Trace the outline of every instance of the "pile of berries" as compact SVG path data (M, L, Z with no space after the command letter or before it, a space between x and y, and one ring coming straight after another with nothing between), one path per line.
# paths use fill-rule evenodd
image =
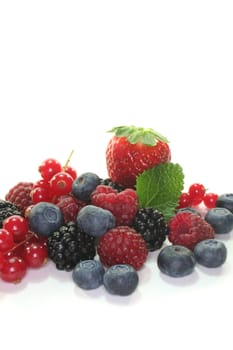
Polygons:
M131 294L137 287L139 280L138 274L152 251L159 250L157 265L160 271L172 277L182 277L191 273L197 263L209 267L220 267L228 257L225 244L216 238L216 234L230 233L233 228L233 194L219 195L207 192L202 184L192 184L187 192L179 193L173 215L167 221L164 212L152 205L141 206L140 197L135 186L137 177L148 169L170 162L171 156L166 138L150 129L135 128L121 127L114 129L116 134L110 141L106 151L106 160L109 178L104 179L89 171L78 176L76 169L69 166L70 156L64 167L57 159L49 158L41 163L38 169L40 177L35 183L21 182L11 188L0 203L0 277L5 282L19 282L26 274L27 268L40 268L49 260L53 262L58 270L72 271L73 282L83 289L94 289L103 285L109 293L125 296ZM205 217L197 210L203 203L207 209ZM142 132L142 137L138 138Z

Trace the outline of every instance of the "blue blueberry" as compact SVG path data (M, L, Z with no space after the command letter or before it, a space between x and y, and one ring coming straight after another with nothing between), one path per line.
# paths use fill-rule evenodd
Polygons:
M90 200L90 196L91 194L100 183L100 178L95 173L87 172L79 176L74 181L72 185L72 193L77 199L88 202Z
M211 209L207 212L205 216L205 220L212 226L216 234L220 234L229 233L233 228L233 214L228 210L229 209L216 207Z
M223 194L218 197L216 203L216 207L221 207L225 208L229 210L233 213L233 193L225 193L227 194Z
M163 248L160 252L157 259L157 263L159 268L161 272L169 276L174 277L182 277L190 274L193 272L196 262L193 252L189 249L183 246L179 245L170 245Z
M137 271L130 265L124 264L117 264L112 266L104 273L103 283L107 291L111 294L113 294L121 296L127 296L133 293L137 287L138 285L139 279Z
M199 264L204 266L207 267L213 268L221 266L226 260L227 255L227 251L226 247L223 242L216 239L208 239L200 242L195 245L194 249L194 253L196 260Z
M91 205L86 205L80 210L77 216L77 224L81 229L82 230L88 234L95 237L100 237L110 229L114 227L116 222L114 215L108 210L95 206Z
M46 202L39 202L33 206L29 214L29 226L31 230L39 235L47 237L53 232L59 229L60 227L63 223L63 215L61 210L59 207L52 203Z
M77 264L73 270L72 275L73 280L80 288L88 290L95 289L102 285L103 283L103 278L105 271L105 270L103 266L99 261L95 260L84 260Z

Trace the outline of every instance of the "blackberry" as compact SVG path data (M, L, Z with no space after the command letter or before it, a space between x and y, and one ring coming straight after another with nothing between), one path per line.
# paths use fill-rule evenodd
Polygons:
M7 218L13 215L21 215L22 217L22 214L19 207L18 207L14 204L8 201L2 200L0 200L0 227L2 228L3 221Z
M150 252L160 248L165 240L168 233L168 228L162 213L155 209L149 207L147 208L143 208L139 209L133 221L132 226L137 232L141 234L146 243L147 248Z
M48 250L48 255L50 259L54 262L58 270L62 270L71 271L80 261L93 259L96 254L95 242L95 238L89 235L84 232L71 220L70 222L60 227L58 231L53 232L48 238L47 242Z
M107 179L100 179L100 185L103 185L112 187L113 189L118 191L119 192L123 191L124 189L125 191L125 187L117 183L112 181L110 178L105 178Z

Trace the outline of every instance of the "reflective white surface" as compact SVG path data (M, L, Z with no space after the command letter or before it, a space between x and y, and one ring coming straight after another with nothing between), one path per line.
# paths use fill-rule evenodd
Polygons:
M64 163L71 150L75 150L71 163L79 172L92 171L103 177L107 176L105 161L105 150L111 135L105 132L114 126L132 124L153 128L164 134L170 141L173 161L181 164L185 174L185 189L193 182L202 182L210 191L219 193L232 192L232 135L231 124L233 112L233 55L232 42L233 24L232 20L233 12L231 1L120 1L45 1L35 2L23 1L0 1L0 108L1 124L0 147L1 151L0 198L19 181L35 181L39 179L38 166L45 158L53 157ZM1 343L14 347L29 349L76 347L111 349L144 348L214 349L231 347L231 322L227 317L232 315L233 237L231 233L222 237L228 249L227 262L219 269L208 269L197 266L193 274L181 279L172 279L161 274L156 265L157 252L151 253L144 267L139 272L140 284L135 293L129 297L110 296L102 287L94 291L86 292L73 285L70 273L56 271L52 262L38 270L31 270L20 284L13 285L0 282L0 319Z

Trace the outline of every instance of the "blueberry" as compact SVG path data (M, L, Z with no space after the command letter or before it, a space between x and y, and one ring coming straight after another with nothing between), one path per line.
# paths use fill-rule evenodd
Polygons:
M228 210L229 209L216 207L211 209L207 212L205 216L205 220L212 226L216 234L220 234L229 233L233 228L233 214Z
M46 202L40 202L34 205L29 213L29 226L31 230L39 235L47 237L48 236L53 232L59 229L60 227L63 223L63 217L61 209L59 207L52 203Z
M223 194L218 197L216 203L216 207L221 207L225 208L229 210L233 213L233 193L225 193L227 194Z
M161 272L172 277L182 277L188 275L192 273L194 269L196 261L193 252L189 249L180 245L171 245L163 248L160 252L157 259L157 263L159 268Z
M203 266L213 268L221 266L225 261L227 256L227 251L226 247L223 242L216 239L208 239L200 242L195 245L194 250L194 254L197 262Z
M115 218L113 214L108 210L96 206L90 205L86 205L80 210L77 216L77 225L86 233L92 236L96 237L100 237L110 229L114 227L115 227Z
M80 288L88 290L97 288L101 285L103 284L103 278L105 271L103 266L99 261L93 260L84 260L77 264L73 270L72 275L73 280Z
M127 296L133 293L138 285L139 280L137 271L130 265L124 264L117 264L112 266L105 272L103 280L104 285L107 291L111 294L113 294L123 296Z
M72 193L77 199L88 202L90 200L90 196L91 194L100 183L100 178L95 173L87 172L79 176L74 181L72 185Z

